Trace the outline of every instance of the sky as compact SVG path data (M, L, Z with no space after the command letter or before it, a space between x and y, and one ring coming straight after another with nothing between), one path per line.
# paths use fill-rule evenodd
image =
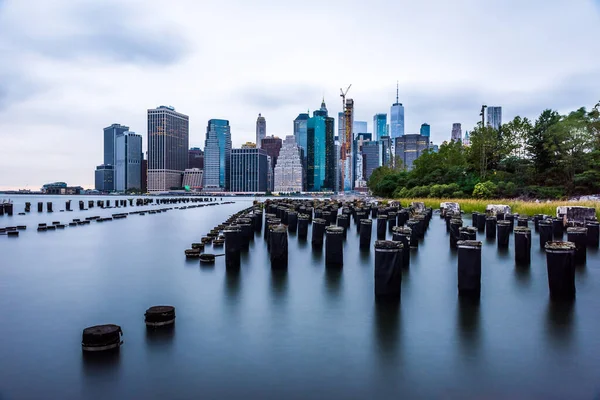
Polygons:
M505 0L491 3L477 0L343 0L289 2L281 0L101 0L0 0L0 190L23 188L38 190L44 183L60 181L93 189L95 166L103 163L103 128L117 122L142 135L145 149L147 109L169 104L190 117L190 145L203 148L207 121L212 118L229 119L234 147L255 139L255 123L259 112L267 119L267 134L282 137L293 133L293 119L300 113L317 109L324 96L331 116L341 111L340 88L353 84L348 96L355 100L355 120L367 120L371 131L374 113L387 113L395 100L397 80L405 114L406 133L418 133L421 123L429 123L435 144L449 139L453 122L460 122L466 131L477 123L481 104L502 106L504 122L518 115L534 118L546 107L565 113L583 106L590 108L600 100L600 0Z

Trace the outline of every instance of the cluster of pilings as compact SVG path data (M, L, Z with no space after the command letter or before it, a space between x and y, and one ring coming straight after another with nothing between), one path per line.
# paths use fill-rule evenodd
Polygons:
M59 230L63 229L68 226L73 227L88 225L93 221L99 223L126 218L130 215L138 214L143 216L147 213L152 215L167 212L168 210L177 209L183 210L188 209L219 205L219 203L211 203L207 204L197 204L184 206L168 207L163 207L146 211L138 211L115 213L110 216L105 217L97 216L93 216L87 217L83 220L75 217L71 222L65 223L58 221L54 221L50 224L46 223L39 223L37 227L37 232L43 232ZM20 225L15 227L0 228L0 235L5 234L8 236L17 237L19 230L24 230L28 227L24 225Z
M130 198L126 199L114 198L90 200L78 199L78 209L81 211L86 211L95 207L104 209L113 208L139 207L153 205L170 205L184 203L193 203L216 202L217 198L201 197L170 197L166 198L160 197L143 197L141 198ZM37 211L41 213L45 211L49 213L54 212L54 203L51 201L37 201ZM13 203L0 203L0 216L7 215L12 217L13 211ZM64 209L58 210L61 212L65 211L69 212L74 211L73 200L69 199L64 202ZM24 208L24 212L18 215L22 215L31 211L31 202L26 202Z
M312 235L310 239L313 251L320 252L325 248L325 267L330 268L342 268L344 264L344 243L353 222L359 239L361 251L370 251L371 246L375 245L375 294L377 299L400 299L401 269L410 266L410 250L418 248L419 241L425 237L433 211L421 204L414 204L409 207L403 208L397 203L385 205L355 201L349 202L326 200L290 199L269 200L262 203L255 202L253 206L235 214L222 224L210 230L207 234L185 251L186 258L199 258L201 262L212 263L219 254L205 253L209 245L215 246L215 241L224 238L225 244L225 264L228 271L234 271L240 269L240 252L248 250L248 240L254 240L254 232L262 236L268 251L272 271L285 270L288 265L288 234L296 235L299 241L308 241L309 226L312 225ZM372 238L373 224L377 221L376 239Z
M123 343L122 337L123 333L121 326L114 324L105 324L88 327L83 330L81 346L83 351L87 353L92 353L113 351L118 351ZM175 307L164 305L154 306L147 309L144 315L144 321L149 334L158 330L166 330L173 329L176 317L175 312Z
M469 237L465 234L464 240L456 241L456 228L462 226L462 220L458 215L446 216L447 226L450 233L450 246L459 248L458 267L459 293L478 298L480 294L481 264L481 242L475 241L475 232L484 233L487 241L496 241L499 251L505 251L510 245L510 235L514 235L514 248L515 262L518 267L528 266L531 261L532 231L529 225L532 220L535 233L539 234L539 248L546 253L549 288L551 298L573 298L575 294L574 274L576 265L585 265L587 248L599 248L599 224L595 217L595 209L578 210L568 215L580 216L585 215L584 219L568 219L566 210L571 207L562 207L564 214L562 218L548 216L539 214L532 217L510 213L510 208L506 206L489 205L485 214L476 212L472 213L472 231ZM566 232L567 241L562 241Z
M200 263L205 264L213 264L216 257L224 255L226 266L228 271L238 271L241 265L241 253L249 250L250 241L254 240L254 232L260 232L262 225L262 209L258 206L254 206L238 212L230 216L222 223L209 230L200 240L191 244L191 248L185 250L185 256L189 259L199 259ZM225 246L225 253L219 254L209 253L205 251L210 245L215 250ZM223 204L229 204L232 202L222 203Z

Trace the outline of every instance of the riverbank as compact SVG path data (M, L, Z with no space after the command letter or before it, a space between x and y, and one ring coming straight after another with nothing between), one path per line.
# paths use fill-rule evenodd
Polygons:
M511 199L452 199L430 198L415 198L411 199L392 199L400 202L404 206L414 202L423 202L428 207L435 209L439 209L441 202L456 202L460 204L462 212L469 213L476 211L480 212L484 212L488 204L501 204L510 206L513 213L523 214L530 216L537 214L551 215L556 216L556 207L567 205L572 206L595 207L597 219L600 219L600 201L542 201L538 202L530 201L523 201Z

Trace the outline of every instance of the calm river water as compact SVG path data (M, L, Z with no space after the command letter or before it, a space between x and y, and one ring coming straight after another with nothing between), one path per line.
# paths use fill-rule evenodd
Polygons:
M313 252L310 244L290 235L288 273L272 273L263 237L257 235L248 253L243 254L240 274L226 274L223 256L211 268L185 260L183 250L228 216L252 204L252 199L235 198L235 204L180 210L76 227L54 232L36 233L37 224L116 213L116 209L62 212L65 197L14 196L15 217L0 217L0 227L25 224L28 228L16 239L0 236L0 399L140 399L327 399L414 398L593 399L600 393L600 254L588 249L587 267L579 267L576 274L577 300L573 305L554 305L549 302L545 256L534 233L531 268L515 268L512 236L509 252L499 253L495 243L483 239L482 294L479 306L459 303L457 293L457 254L450 250L444 222L434 215L429 231L417 251L412 252L410 269L403 274L401 304L396 307L379 307L375 304L373 281L374 252L361 253L353 222L344 249L344 269L336 272L324 267L324 253ZM83 327L111 322L122 326L124 343L118 356L90 359L81 355L81 334ZM164 304L176 306L177 324L171 335L148 335L142 315L149 306ZM54 214L37 214L36 201L55 201ZM19 217L24 201L33 201L31 214ZM470 216L464 215L465 225L470 224Z

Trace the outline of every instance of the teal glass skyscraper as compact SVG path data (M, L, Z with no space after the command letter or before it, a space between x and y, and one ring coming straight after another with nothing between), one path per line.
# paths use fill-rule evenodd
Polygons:
M208 121L205 143L204 164L204 173L203 177L204 181L203 188L207 190L229 190L230 186L230 160L232 145L229 121L218 119L212 119Z
M373 141L377 141L384 136L387 136L387 114L383 113L384 114L375 114L373 118Z
M335 155L334 132L334 119L329 117L327 111L324 101L322 102L321 109L313 112L313 117L308 119L307 124L307 191L333 191L335 188Z
M420 133L421 136L430 137L430 125L426 123L421 124Z

